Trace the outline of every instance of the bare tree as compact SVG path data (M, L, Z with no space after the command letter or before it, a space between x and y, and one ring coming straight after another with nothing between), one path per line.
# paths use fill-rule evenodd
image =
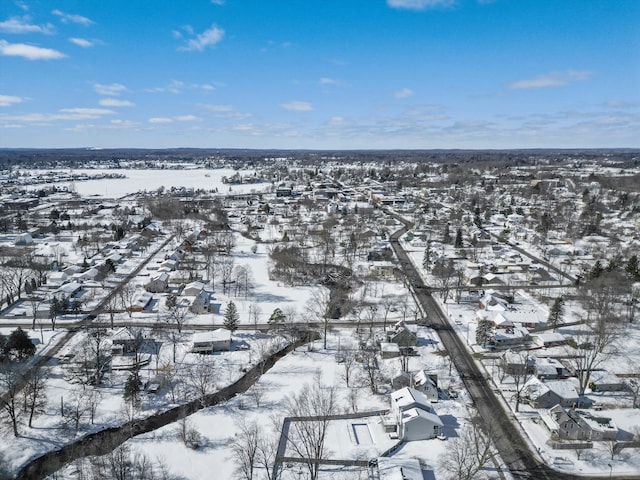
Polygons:
M612 353L611 349L612 345L619 334L618 329L612 320L606 316L597 316L586 322L585 329L573 336L574 346L567 346L567 362L571 367L578 379L579 385L579 394L583 395L588 385L591 373Z
M506 369L513 379L515 390L514 396L515 400L515 411L518 412L520 403L522 399L522 395L525 386L533 373L532 369L529 364L531 359L530 355L528 351L521 351L519 352L511 352L510 355L512 359L512 365L510 369Z
M10 419L13 432L15 437L19 436L18 427L18 416L19 412L18 397L20 390L21 380L20 365L7 363L5 364L0 364L0 389L4 394L0 396L0 405L7 413Z
M230 286L233 280L234 263L234 259L231 257L223 257L218 263L218 270L220 274L221 280L223 284L223 294L227 294L230 288Z
M128 312L129 317L133 316L132 315L132 307L137 295L135 286L129 282L120 286L118 292L121 304L124 310Z
M472 419L469 424L461 429L458 437L453 438L449 440L447 448L440 460L439 465L442 471L443 478L450 480L471 480L476 479L480 471L487 466L494 456L491 450L490 437L481 431L479 419Z
M183 326L192 318L192 313L187 306L179 303L174 303L166 308L166 314L165 321L173 325L178 329L178 333L182 333Z
M314 383L305 385L297 396L287 399L287 414L292 417L287 440L293 452L302 459L309 475L309 480L317 480L322 459L326 457L328 452L325 443L330 417L337 412L335 392L334 388L323 385L318 378Z
M323 347L326 351L327 345L327 336L329 324L332 314L332 304L331 291L323 286L318 286L314 291L307 303L307 308L310 314L323 325Z
M347 387L351 387L350 382L353 370L357 363L356 360L357 358L356 351L352 349L342 349L338 354L341 362L344 368L344 377Z
M204 356L200 356L199 362L189 368L186 382L190 389L192 394L198 399L203 407L206 406L205 399L208 394L212 393L215 386L215 377L213 373L213 366L209 361L208 357Z
M197 449L202 443L202 437L189 418L190 417L185 416L178 421L178 433L180 438L186 447L193 449Z
M230 443L233 454L236 467L235 472L235 477L241 480L253 480L255 475L261 438L259 427L255 421L247 423L242 418L236 425L238 431Z
M28 425L31 429L34 415L38 411L42 410L45 402L47 372L41 365L34 365L28 372L25 379L25 383L22 392L24 400L24 409L28 416Z

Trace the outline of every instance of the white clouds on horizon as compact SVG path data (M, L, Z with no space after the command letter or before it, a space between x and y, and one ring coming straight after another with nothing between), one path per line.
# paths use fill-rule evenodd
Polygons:
M205 48L214 46L222 40L225 34L225 31L213 24L210 28L199 34L195 38L189 39L186 46L178 48L179 50L186 51L203 51Z
M107 115L115 114L116 112L107 109L89 108L66 108L58 110L59 113L52 114L46 113L34 113L12 116L5 116L1 119L5 120L18 121L28 123L48 123L56 121L71 121L95 119L100 119L102 116Z
M302 112L313 111L314 107L312 103L301 101L293 101L281 104L280 103L280 107L286 109L286 110Z
M28 15L21 17L12 17L0 23L0 32L15 34L40 33L49 35L55 33L55 28L52 24L48 23L44 25L36 25L30 23L31 19Z
M126 91L127 91L127 87L123 85L118 83L108 84L103 84L95 83L93 86L95 91L100 95L111 96L117 96Z
M94 22L90 19L86 17L80 15L74 14L68 14L61 11L55 8L51 13L59 17L63 23L73 23L81 25L88 26L92 25Z
M394 97L399 99L406 98L413 96L415 93L414 91L408 88L404 88L394 93Z
M0 107L6 107L11 106L15 104L23 102L25 100L22 98L17 96L5 95L1 95L0 93Z
M4 40L0 40L0 55L5 56L12 56L21 57L30 60L48 60L65 58L66 55L56 50L20 43L10 43Z
M132 102L127 100L123 100L112 98L104 98L99 101L99 105L107 107L131 107L136 105Z
M444 7L448 7L454 5L456 2L456 0L387 0L387 5L392 8L412 10L424 10L429 8Z
M517 90L536 89L557 87L566 85L578 81L588 80L592 75L593 72L589 71L566 70L562 72L557 71L538 75L528 79L519 80L508 84L508 88L512 90Z

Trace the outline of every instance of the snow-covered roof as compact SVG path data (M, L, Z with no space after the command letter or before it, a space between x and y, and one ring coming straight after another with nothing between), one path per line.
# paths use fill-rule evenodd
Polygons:
M231 341L231 331L223 328L221 328L213 331L202 332L198 332L194 333L192 339L193 343L204 343L224 341Z
M405 387L391 393L391 402L392 408L401 411L408 409L415 406L423 409L428 412L433 412L433 408L431 402L425 394L417 390L410 387Z

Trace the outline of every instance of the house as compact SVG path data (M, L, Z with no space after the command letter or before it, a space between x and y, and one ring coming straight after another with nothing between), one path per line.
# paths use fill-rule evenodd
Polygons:
M616 375L604 370L591 371L588 386L594 392L626 391L629 387L624 380Z
M558 332L543 332L532 335L532 340L535 345L543 348L547 348L564 345L568 342L568 339L562 334Z
M161 263L158 269L159 272L164 272L175 271L177 267L178 263L177 261L171 259L167 259Z
M82 290L82 284L78 282L69 282L71 283L66 283L60 286L52 295L60 301L69 300Z
M402 347L415 346L418 344L417 334L409 329L404 321L399 321L392 327L386 331L386 341L390 343L395 343Z
M560 405L556 405L546 412L542 412L540 417L550 432L562 440L578 440L587 441L616 440L619 430L611 418L603 417L594 415L587 411L571 409L566 409Z
M65 283L69 280L69 276L67 273L63 272L54 271L49 273L47 277L47 285L52 286L59 286Z
M133 312L140 312L146 309L153 300L153 295L149 292L143 292L134 302L132 305L127 308L128 311Z
M395 421L396 428L395 432L398 438L405 441L411 441L431 439L441 435L442 431L443 423L435 412L429 400L426 395L410 387L406 387L391 393L391 410L390 415Z
M215 298L212 292L202 290L199 294L194 297L189 307L190 311L196 314L201 314L212 313L219 314L220 310L221 304L213 301Z
M386 359L395 358L400 356L400 348L397 343L385 342L381 342L380 345L381 355L382 359Z
M529 331L525 328L521 327L511 327L504 329L496 329L490 339L490 343L497 348L512 347L510 346L522 345L530 341Z
M535 357L529 355L525 352L515 352L511 350L506 350L500 357L500 365L508 375L522 375L534 373L535 363L536 362Z
M381 278L385 278L389 279L394 277L394 273L396 269L396 266L393 262L389 261L380 260L371 262L369 266L369 272L374 276Z
M421 392L432 402L437 402L439 398L437 384L437 374L430 374L424 370L420 370L414 374L412 379L413 381L413 387L417 390Z
M226 329L221 328L213 331L193 333L192 342L193 345L191 351L193 353L212 353L216 351L229 351L231 347L231 331Z
M552 380L543 382L536 377L532 377L524 386L523 391L523 396L533 408L550 408L558 404L564 407L573 408L589 408L594 402L587 397L579 395L578 390L577 379L571 378L560 380Z
M506 311L498 312L494 321L499 328L498 323L503 322L512 326L518 326L530 329L537 329L546 325L546 316L542 314L542 312L538 310L510 310Z
M151 278L149 282L145 285L145 289L149 292L156 293L160 293L168 291L169 278L169 274L165 272L161 272Z
M195 281L186 285L183 289L181 294L187 296L195 296L200 294L205 288L205 284L203 282Z
M114 332L111 338L112 342L112 347L111 349L112 355L123 355L133 353L136 351L136 346L140 340L129 328L123 327Z
M33 239L30 233L21 233L21 234L17 235L15 239L14 244L16 246L25 246L33 244Z
M569 370L558 360L554 358L535 357L535 375L541 380L550 380L569 377L570 373Z
M492 291L482 297L479 302L479 307L481 310L496 311L506 311L509 307L509 303L507 299Z
M411 386L412 380L412 375L407 372L401 371L391 378L391 382L392 388L398 390L407 387Z

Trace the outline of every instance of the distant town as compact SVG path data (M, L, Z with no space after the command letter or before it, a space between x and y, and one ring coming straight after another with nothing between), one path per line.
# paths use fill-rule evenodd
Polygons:
M640 150L371 151L0 149L0 376L0 479L135 479L354 480L639 478L640 450Z

